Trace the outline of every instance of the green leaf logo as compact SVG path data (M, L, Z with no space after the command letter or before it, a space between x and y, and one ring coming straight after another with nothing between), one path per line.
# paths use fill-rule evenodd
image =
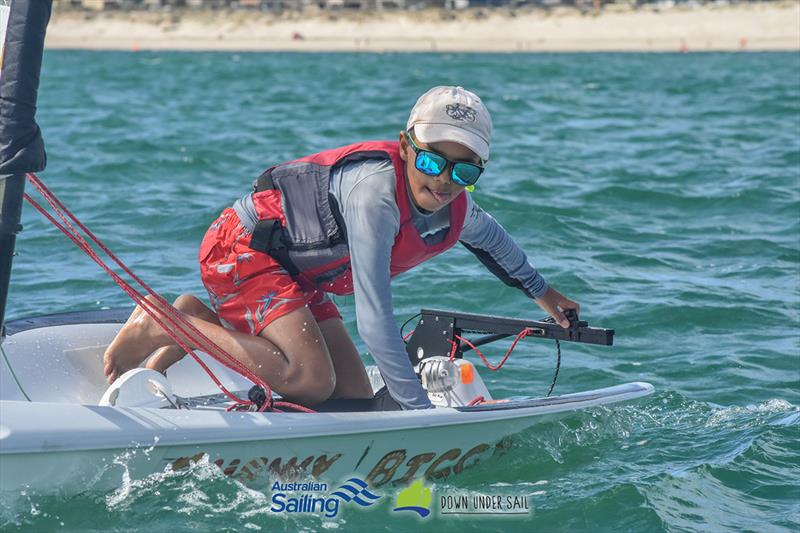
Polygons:
M397 495L395 511L414 511L424 518L430 514L430 506L432 499L431 490L424 486L422 478L419 478L411 485L402 491Z

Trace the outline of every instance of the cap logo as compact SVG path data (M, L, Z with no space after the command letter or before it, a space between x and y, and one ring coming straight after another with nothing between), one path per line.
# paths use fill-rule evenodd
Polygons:
M476 118L476 112L473 108L456 103L457 104L450 104L446 105L446 112L448 116L455 120L475 122Z

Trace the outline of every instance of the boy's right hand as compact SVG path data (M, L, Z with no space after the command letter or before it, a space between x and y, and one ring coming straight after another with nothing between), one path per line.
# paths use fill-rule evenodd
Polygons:
M568 309L574 309L579 316L580 312L580 305L564 296L550 286L545 294L535 300L542 309L555 319L558 324L563 328L569 328L570 323L563 312Z

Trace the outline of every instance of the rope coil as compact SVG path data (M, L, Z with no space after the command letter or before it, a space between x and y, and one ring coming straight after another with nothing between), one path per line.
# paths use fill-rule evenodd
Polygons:
M533 328L525 328L518 333L502 360L496 366L491 364L480 350L472 344L469 340L464 338L457 334L454 334L454 337L467 345L480 356L486 367L493 371L499 370L506 362L520 340L535 333ZM452 346L449 358L451 362L455 357L459 344L451 340L450 342Z
M526 327L516 335L511 345L498 365L491 364L486 357L473 343L457 334L453 334L457 340L464 343L477 353L487 368L493 371L499 370L507 361L519 341L528 336L536 336L540 330L533 328ZM561 353L560 342L556 338L557 357L556 366L551 384L547 393L546 398L551 395L555 387L560 369L561 359ZM451 349L448 360L453 361L459 346L458 342L450 340ZM482 402L482 397L479 401L477 398L472 401L477 403L471 403L467 405L475 405Z

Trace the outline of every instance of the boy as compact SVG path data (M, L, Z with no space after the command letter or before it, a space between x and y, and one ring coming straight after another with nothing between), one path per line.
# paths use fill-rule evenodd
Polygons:
M207 232L200 249L201 277L210 297L213 311L192 296L182 295L175 304L201 332L256 373L286 399L313 406L329 398L371 398L372 392L364 366L336 308L326 293L354 294L358 331L374 356L391 396L406 410L432 407L410 363L393 316L390 279L460 242L505 283L519 288L566 328L569 324L562 311L580 307L545 283L504 229L474 203L465 189L476 183L488 161L492 126L490 115L477 95L460 87L434 87L419 98L398 141L372 141L330 150L267 169L257 180L253 191L224 211ZM110 382L157 350L146 366L163 372L185 353L138 307L104 354L105 372Z

